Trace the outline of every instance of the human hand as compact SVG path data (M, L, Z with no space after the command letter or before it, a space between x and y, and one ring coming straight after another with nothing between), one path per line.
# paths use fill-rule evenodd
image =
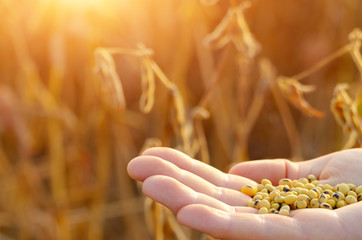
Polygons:
M337 152L304 162L292 162L282 159L251 161L238 164L232 168L228 174L222 172L175 150L167 148L152 148L145 151L142 156L134 158L128 165L128 172L131 177L144 182L142 187L144 194L166 206L176 214L178 221L182 224L206 233L215 238L226 239L344 239L362 239L359 220L362 216L362 202L350 205L334 210L319 209L313 208L293 210L289 217L273 214L258 215L256 209L245 207L250 198L239 191L243 185L256 185L263 178L270 179L274 185L278 185L279 179L284 178L296 179L313 174L323 183L334 185L344 182L362 186L362 149L354 149Z

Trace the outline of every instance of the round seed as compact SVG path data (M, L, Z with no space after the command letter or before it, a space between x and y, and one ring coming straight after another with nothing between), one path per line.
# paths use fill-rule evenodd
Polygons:
M320 203L318 198L313 198L310 202L311 209L312 208L319 208L320 207Z
M343 193L345 195L347 195L350 190L349 186L347 184L343 183L339 184L337 186L337 191L339 191Z
M358 194L362 193L362 185L361 185L357 187L356 186L355 192Z
M304 187L308 190L315 188L315 186L313 184L309 183L305 184Z
M339 208L346 206L348 204L343 200L341 200L336 203L336 207Z
M319 180L315 180L311 182L312 184L316 186L320 183Z
M298 198L297 196L293 195L289 195L285 197L284 202L289 205L289 204L293 204Z
M261 190L261 193L265 193L268 194L269 193L267 189L265 188Z
M327 203L321 203L320 206L320 208L328 209L332 209L332 207Z
M261 184L265 186L267 184L268 184L272 185L271 181L267 179L262 179L261 182Z
M254 207L254 201L253 200L249 200L247 204L247 207Z
M254 208L260 209L261 201L262 200L256 200L254 203Z
M244 185L241 189L241 192L251 197L255 195L258 190L256 187L247 185L245 187Z
M269 214L270 213L278 214L278 213L277 209L272 208L269 210Z
M269 210L265 207L261 207L258 212L258 214L268 214Z
M349 183L348 185L351 191L355 191L356 187L356 185L355 184Z
M264 199L262 200L261 201L260 208L266 207L264 208L270 209L270 202L268 200Z
M270 207L271 207L272 210L273 208L277 210L279 209L280 205L277 203L272 203Z
M289 211L285 209L281 209L279 212L280 215L289 216Z
M264 185L260 184L259 185L258 183L257 188L259 192L263 189L264 189Z
M326 201L329 199L327 195L323 193L322 193L319 198L319 201L322 203L328 202Z
M312 199L319 197L318 196L317 192L313 190L308 190L307 195Z
M289 185L287 186L291 187L291 183L292 181L291 180L287 178L284 178L279 180L279 185Z
M333 191L334 190L334 186L333 188L332 186L328 184L324 184L322 188L324 189L322 190L327 190L328 189Z
M353 191L349 191L347 194L347 195L351 195L355 197L356 198L357 198L357 194Z
M270 194L270 199L273 200L274 200L275 197L280 196L280 191L278 190L273 190Z
M284 203L285 197L282 196L278 196L274 198L274 202L279 203Z
M328 199L327 202L332 208L335 208L336 204L336 201L333 199Z
M299 194L298 198L299 196L299 199L301 199L307 202L308 205L310 202L310 197L308 195L304 194Z
M285 204L281 206L280 210L285 209L288 211L290 211L290 206Z
M261 193L261 197L264 199L268 197L270 197L268 193Z
M345 197L345 202L348 204L356 203L357 202L357 198L351 195L349 195Z
M316 178L313 174L310 174L310 176L309 174L307 178L309 182L312 182L317 179Z
M298 182L296 183L295 183L294 187L299 187L304 188L304 184L302 182Z
M310 182L308 180L307 178L299 178L298 181L302 183L304 185Z
M329 194L327 195L331 196L335 193L331 190L329 189L326 189L326 191L325 189L323 193L325 194Z
M357 200L360 201L362 200L362 193L360 193L359 195L358 193Z
M260 195L255 195L253 198L254 201L263 199L264 198Z
M294 207L297 209L301 209L306 208L308 204L307 203L306 201L302 199L299 199L294 202Z
M274 189L274 187L270 184L266 184L265 187L268 191L268 192L272 192Z

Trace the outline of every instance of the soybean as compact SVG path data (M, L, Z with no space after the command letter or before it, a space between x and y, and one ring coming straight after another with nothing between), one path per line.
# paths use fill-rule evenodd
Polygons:
M314 175L308 175L308 178L301 178L297 180L292 180L287 178L279 179L279 186L273 186L270 180L266 179L262 179L261 183L255 186L243 186L241 192L251 197L251 199L247 204L248 207L252 207L258 209L258 214L266 214L270 213L288 216L292 208L293 209L314 208L335 209L343 207L347 205L362 201L362 186L357 186L351 183L342 183L338 184L334 187L328 184L321 184Z

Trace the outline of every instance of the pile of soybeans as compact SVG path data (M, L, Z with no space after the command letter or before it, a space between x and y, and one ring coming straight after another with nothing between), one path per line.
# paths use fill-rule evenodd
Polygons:
M247 207L252 207L258 209L258 214L264 214L273 213L288 216L291 210L307 208L316 208L333 209L340 208L347 205L355 203L362 200L362 185L356 187L356 185L349 183L342 183L338 184L334 187L328 184L321 184L314 175L310 175L306 178L301 178L297 180L293 180L286 178L280 179L278 186L274 187L269 179L262 179L261 183L256 186L243 186L241 192L253 198L247 203Z

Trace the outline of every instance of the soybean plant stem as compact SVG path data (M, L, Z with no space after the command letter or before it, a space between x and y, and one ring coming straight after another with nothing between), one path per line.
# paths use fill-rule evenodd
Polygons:
M352 46L351 44L347 44L335 52L326 57L314 65L310 68L295 75L290 78L292 78L298 81L304 78L309 76L329 63L334 60L351 51L352 50Z

